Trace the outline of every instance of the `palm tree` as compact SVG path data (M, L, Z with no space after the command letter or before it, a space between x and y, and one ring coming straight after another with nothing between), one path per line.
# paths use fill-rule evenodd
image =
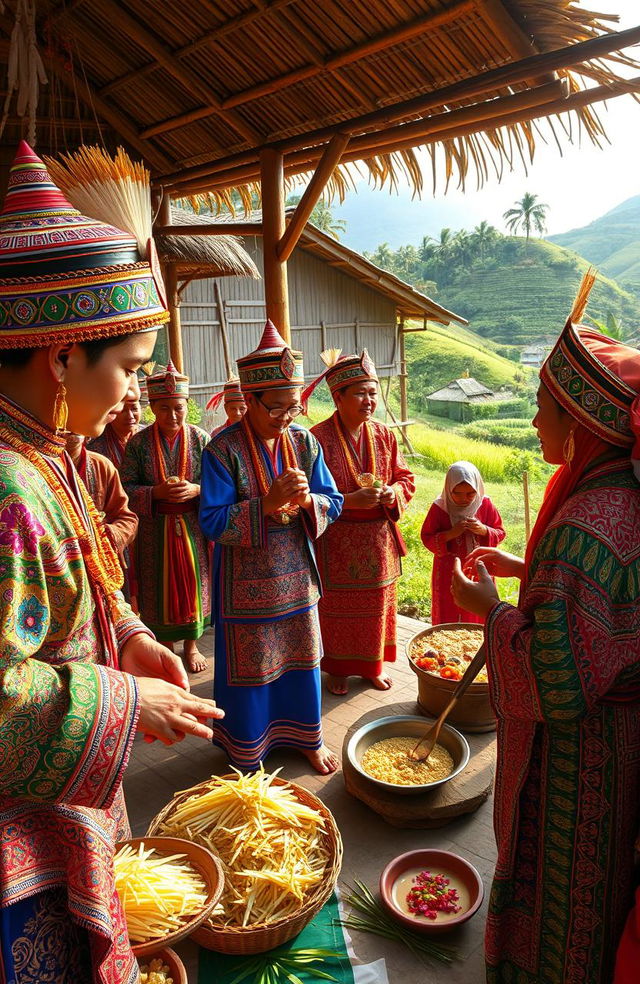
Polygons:
M473 231L472 236L473 242L478 251L479 255L482 260L485 258L487 250L489 250L499 236L498 231L484 219Z
M334 239L339 240L340 234L346 232L346 221L342 219L338 219L334 218L331 208L323 199L320 199L311 213L309 221L319 229L329 235ZM292 195L287 198L286 206L288 207L297 205L301 199L301 195Z
M378 246L372 254L365 251L364 256L376 265L391 272L393 271L395 256L388 243L384 242Z
M514 207L506 211L503 216L509 231L515 234L520 227L524 228L527 244L529 240L532 227L541 235L545 230L546 213L549 206L538 201L538 195L525 193L520 201L516 202Z

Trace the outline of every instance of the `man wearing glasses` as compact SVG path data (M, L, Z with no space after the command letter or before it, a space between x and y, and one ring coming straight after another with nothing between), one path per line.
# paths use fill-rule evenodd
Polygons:
M321 774L336 770L337 758L322 742L319 663L322 653L317 607L321 592L313 543L339 515L343 503L315 437L292 421L302 412L300 400L303 377L302 354L291 350L269 321L257 350L237 361L247 411L243 419L215 436L205 450L202 462L200 525L205 535L214 542L213 605L215 632L214 694L226 712L224 727L215 727L213 741L225 750L232 764L245 770L255 769L273 748L298 747Z

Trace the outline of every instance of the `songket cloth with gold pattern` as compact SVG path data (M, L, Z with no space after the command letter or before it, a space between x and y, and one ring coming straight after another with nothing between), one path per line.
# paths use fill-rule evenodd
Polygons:
M487 981L491 984L611 984L616 948L633 899L633 846L640 816L640 491L626 457L592 467L549 524L534 552L525 592L518 608L500 602L489 614L485 629L490 692L498 720L498 751L494 813L498 855L486 929Z
M362 469L394 489L396 501L390 506L380 506L370 510L344 508L337 521L319 542L317 554L323 589L319 612L324 651L321 669L335 676L360 675L369 679L382 675L384 662L393 662L396 658L397 584L406 549L398 524L415 492L415 480L405 461L392 431L380 422L372 420L367 425L371 430L375 462L361 461ZM336 411L331 417L310 428L323 449L325 459L340 492L346 495L360 488L347 456L350 450Z
M62 442L52 432L5 398L0 397L0 756L0 900L3 916L0 951L6 977L23 983L48 981L59 955L53 941L64 938L72 922L93 967L85 980L105 984L137 981L137 966L128 943L125 921L114 887L113 860L115 842L129 834L121 785L139 715L135 678L117 669L118 655L127 639L146 630L117 591L107 596L90 580L81 540L97 537L79 480ZM78 514L74 521L33 460L40 455L55 471ZM22 932L12 940L6 929L21 908ZM44 924L38 914L47 918L48 961L37 941ZM84 957L77 952L68 958L81 965ZM76 981L68 965L69 976L50 978Z
M292 423L288 429L297 465L307 475L313 506L281 521L262 513L262 494L247 437L247 424L237 423L224 430L212 440L203 454L200 524L207 537L215 543L212 580L215 633L214 698L225 711L225 719L213 722L214 742L224 748L231 762L242 769L254 769L275 747L286 746L312 750L322 745L319 666L322 650L317 611L320 587L313 545L340 513L342 502L316 439L306 430ZM261 441L255 441L270 481L283 470L282 454L278 448L273 462Z

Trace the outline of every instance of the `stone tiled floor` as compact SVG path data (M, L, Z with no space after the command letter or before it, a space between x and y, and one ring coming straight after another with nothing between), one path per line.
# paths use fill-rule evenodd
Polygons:
M284 776L297 781L321 797L334 814L344 841L344 862L339 885L348 885L357 877L376 891L380 872L387 862L402 852L419 847L436 847L453 851L469 859L480 872L488 893L495 857L490 799L475 813L435 830L409 830L392 827L358 800L346 792L341 772L325 778L311 771L303 755L279 751L268 758L267 767L271 770L282 765ZM124 783L133 835L144 834L152 817L172 798L174 792L228 770L225 753L207 743L188 738L175 746L147 745L138 736ZM356 955L362 963L384 956L390 984L401 984L410 979L425 984L435 984L446 976L448 984L480 984L484 979L482 943L487 897L482 908L470 922L447 936L447 942L455 946L459 959L446 971L438 964L422 963L402 946L362 933L352 934ZM391 670L395 686L385 693L366 687L363 682L352 678L348 696L337 698L324 691L323 712L325 739L331 748L340 752L346 730L364 713L378 706L383 716L386 705L415 700L418 686L404 655L404 642L422 626L413 619L399 617L399 658ZM188 968L190 984L197 984L197 948L188 942L177 947ZM191 679L194 691L209 697L212 691L212 670ZM211 657L213 636L209 631L202 641L202 651Z

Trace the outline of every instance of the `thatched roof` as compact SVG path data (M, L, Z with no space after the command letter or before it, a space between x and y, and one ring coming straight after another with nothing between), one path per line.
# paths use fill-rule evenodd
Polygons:
M360 161L376 183L395 183L403 173L418 191L426 180L414 147L425 146L433 161L433 180L441 184L474 176L481 183L493 167L499 174L519 157L529 161L540 136L566 143L581 133L598 142L604 132L590 104L639 85L619 82L620 65L638 65L625 55L611 54L640 40L640 29L612 41L604 36L615 28L615 18L603 17L563 0L307 0L129 0L38 0L37 42L50 79L38 107L38 150L53 153L93 140L112 148L119 141L148 162L156 181L176 194L211 188L219 194L233 186L245 189L258 175L261 148L271 146L285 153L285 173L290 177L312 171L330 139L343 132L351 136L341 163ZM6 65L17 0L5 0L0 17L0 57ZM14 142L27 131L11 105L4 141ZM338 168L333 185L343 190L348 175Z
M303 229L297 244L298 248L314 254L371 289L384 295L394 302L398 316L402 318L423 318L447 325L453 321L461 325L468 324L467 320L445 308L415 288L330 236L309 222ZM234 218L226 212L217 216L195 215L172 207L173 223L211 224L222 228ZM261 210L254 210L246 215L248 222L260 225L262 218ZM296 210L287 208L287 216ZM216 236L207 238L229 238Z
M426 399L455 403L477 403L492 402L500 398L490 389L469 376L455 380L449 383L444 387L427 395Z
M184 235L179 236L157 235L155 241L161 261L178 263L178 278L191 280L223 276L242 276L260 280L260 274L251 257L244 248L240 239L230 235L210 236L200 236ZM177 225L188 224L196 218L193 214L177 206L172 206L171 211L172 222ZM197 216L198 222L203 225L216 222L212 216Z

